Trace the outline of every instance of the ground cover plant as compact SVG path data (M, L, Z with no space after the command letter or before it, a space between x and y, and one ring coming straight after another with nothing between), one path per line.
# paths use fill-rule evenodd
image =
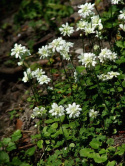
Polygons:
M125 9L122 1L116 0L112 0L109 5L108 9L104 13L99 13L97 6L99 2L93 3L85 3L77 7L80 19L74 27L66 23L59 27L59 30L63 37L59 37L46 45L38 49L38 52L35 58L48 59L48 64L50 67L50 71L46 72L42 67L37 64L33 65L30 62L34 59L30 52L26 47L16 43L11 51L11 56L14 56L18 61L18 65L22 65L25 69L24 73L23 82L30 85L32 91L28 101L32 110L31 119L40 119L35 125L38 130L38 134L31 136L33 146L25 151L18 149L22 135L20 130L15 131L9 138L4 138L0 143L1 148L0 155L0 165L16 165L27 166L31 165L60 166L74 166L78 165L89 166L113 166L118 165L123 166L125 163L124 157L125 153L125 144L121 144L114 145L114 140L112 137L113 134L118 134L121 130L125 131L125 125L124 121L125 115L125 98L124 94L125 82L125 71L124 67L125 59L125 45L124 41L125 29ZM82 52L77 56L71 51L74 44L67 39L76 31L80 33L79 37L83 45ZM60 60L61 66L57 68L53 68L54 60L57 56ZM86 47L86 42L88 42L90 46ZM54 79L55 74L59 79ZM108 43L106 47L104 42Z

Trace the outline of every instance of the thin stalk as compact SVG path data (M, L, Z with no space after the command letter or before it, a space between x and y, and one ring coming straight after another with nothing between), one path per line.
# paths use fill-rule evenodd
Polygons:
M64 131L62 125L61 119L59 115L61 129L64 136L65 142L66 142L67 150L69 148L67 140L65 136Z
M108 111L110 110L108 107L108 106L104 98L101 88L99 84L98 78L94 70L93 71L94 75L95 75L98 87L100 95Z

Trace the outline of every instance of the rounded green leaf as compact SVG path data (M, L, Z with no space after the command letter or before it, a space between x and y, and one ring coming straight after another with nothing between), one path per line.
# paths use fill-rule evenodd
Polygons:
M116 165L116 161L111 161L110 163L110 160L106 166L115 166Z
M25 155L31 156L34 155L36 148L34 147L30 148L25 152Z
M12 136L12 141L16 141L20 139L22 137L21 130L17 130L12 134L11 138Z
M90 143L89 145L94 149L98 149L102 144L101 142L96 139L93 139Z
M9 156L6 152L2 151L0 151L0 163L5 163L9 162Z
M39 140L37 143L37 145L41 150L43 147L43 140Z

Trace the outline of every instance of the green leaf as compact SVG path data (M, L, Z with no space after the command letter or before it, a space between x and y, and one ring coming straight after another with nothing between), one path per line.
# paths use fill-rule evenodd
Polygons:
M21 130L17 130L10 136L12 137L12 141L16 141L20 139L22 137Z
M21 160L17 157L13 157L12 162L13 165L16 166L21 165Z
M106 161L107 159L107 155L105 154L100 156L98 153L95 153L94 156L94 158L93 158L96 163L102 163Z
M77 72L80 73L84 72L85 71L85 67L83 66L77 66L76 69Z
M35 145L34 147L28 149L25 153L25 155L31 156L34 155L36 149Z
M93 149L87 148L83 148L85 149L81 149L80 152L80 156L83 157L88 157L89 154L95 151L91 150Z
M41 150L43 147L43 140L39 140L37 143L37 145Z
M58 127L58 123L53 123L51 126L51 128L56 129Z
M113 145L114 143L114 139L110 138L109 138L106 143L109 145Z
M75 147L75 144L74 143L70 143L69 146L69 147L73 148L71 147Z
M16 146L14 142L9 142L9 143L6 149L7 151L11 151L17 148L16 147Z
M48 124L50 123L53 123L55 121L53 119L49 119L44 122Z
M102 144L101 142L96 139L93 139L90 143L89 145L94 149L98 149Z
M106 152L106 150L104 148L100 150L99 153L100 154L105 154Z
M2 151L0 151L0 163L5 163L9 162L9 156L6 152Z
M23 163L19 166L32 166L27 163Z
M115 166L116 165L116 161L115 160L113 161L109 162L111 161L109 161L106 166Z
M6 145L10 144L8 143L11 142L11 138L3 138L2 142L4 146L5 145Z

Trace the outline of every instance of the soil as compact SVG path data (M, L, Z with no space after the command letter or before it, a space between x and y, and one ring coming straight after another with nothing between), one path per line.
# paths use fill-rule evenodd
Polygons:
M16 4L6 15L5 13L5 9L0 11L1 14L5 14L0 21L1 25L6 25L5 28L1 27L0 30L0 139L10 136L16 129L21 129L23 134L23 140L26 146L32 146L30 142L29 135L37 133L37 131L33 124L35 124L30 117L32 112L27 101L28 94L26 93L30 88L29 84L25 84L20 80L23 76L23 68L18 66L17 66L16 62L13 57L10 56L10 51L13 47L14 43L20 43L23 45L27 46L26 40L34 39L34 43L33 47L35 52L39 49L38 48L53 40L57 36L56 32L49 29L43 33L42 38L38 39L35 38L36 34L35 30L32 27L28 26L28 22L26 22L22 25L21 25L19 29L15 31L14 28L14 16L18 9L20 4ZM71 0L75 12L69 17L64 19L59 23L58 21L57 25L61 25L64 22L72 20L75 22L79 19L79 15L77 13L77 6L83 3L83 0ZM74 47L72 51L76 54L80 54L82 47L81 40L78 40L79 34L75 33L70 39L70 41L75 43ZM119 133L119 135L113 137L115 141L115 146L120 145L125 142L125 133ZM42 60L38 62L47 69L47 61ZM99 7L100 11L108 4L102 3ZM60 65L58 58L54 65L56 66ZM103 44L108 47L108 43ZM37 122L37 120L34 121Z

